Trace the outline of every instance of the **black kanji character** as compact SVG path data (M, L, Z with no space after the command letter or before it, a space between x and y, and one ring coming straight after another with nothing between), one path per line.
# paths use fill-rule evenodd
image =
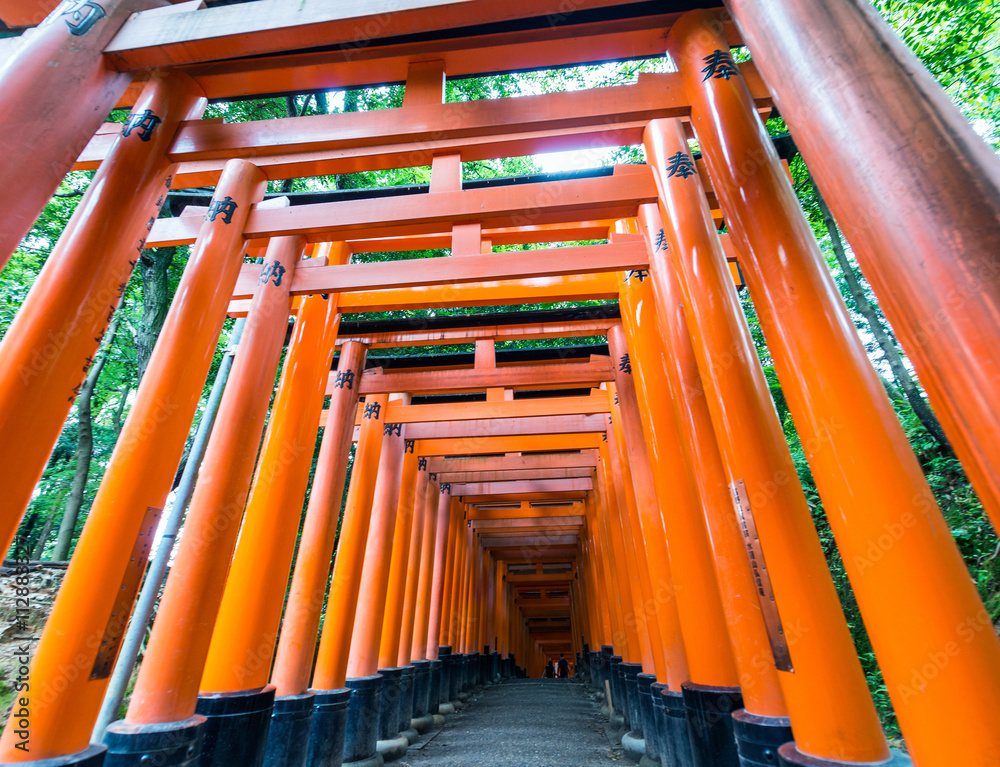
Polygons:
M648 275L648 270L640 269L636 270L630 270L626 272L625 278L625 282L629 282L632 277L636 277L641 284Z
M269 279L273 278L273 285L280 286L283 275L287 270L277 260L272 263L265 264L261 271L257 284L265 284Z
M363 416L365 419L369 419L373 417L377 420L380 416L381 404L377 402L373 402L365 405Z
M440 483L440 491L442 494L446 493L450 493L451 487L451 483Z
M665 240L665 235L664 230L665 229L661 228L658 233L657 238L655 245L655 251L667 250L667 244Z
M669 158L667 166L667 177L679 176L684 180L696 174L694 162L690 156L680 151L679 151Z
M631 374L632 372L629 354L627 353L620 358L619 363L619 370L628 374Z
M734 75L738 74L738 70L729 53L721 50L717 50L702 59L707 65L701 71L706 74L702 81L712 78L729 80Z
M147 222L146 226L147 230L147 232L150 231L153 226L155 222L155 218L151 217Z
M619 405L619 396L617 392L616 390L614 398L614 403L615 405Z
M146 142L150 141L155 128L162 122L161 118L153 114L152 110L147 109L140 113L131 113L128 118L122 130L122 137L129 137L134 130L138 131L139 136L142 141Z
M606 432L601 434L603 443L604 442L607 442L607 433Z
M222 200L212 200L207 211L205 221L215 221L218 215L222 214L224 223L228 225L232 223L232 217L239 205L228 195Z
M69 0L64 6L60 15L69 16L65 21L71 34L75 36L82 36L88 33L98 21L106 17L107 13L101 5L90 0Z
M347 370L342 372L338 371L336 374L335 383L335 388L340 388L353 389L353 383L355 376L354 370Z
M429 475L429 479L433 481L437 481L437 473L430 473Z
M427 457L419 457L418 460L418 470L427 470L428 461Z
M415 441L411 439L407 439L404 443L404 452L412 454L414 451Z
M383 434L389 436L394 435L401 436L401 424L398 423L394 424L385 424L383 430Z

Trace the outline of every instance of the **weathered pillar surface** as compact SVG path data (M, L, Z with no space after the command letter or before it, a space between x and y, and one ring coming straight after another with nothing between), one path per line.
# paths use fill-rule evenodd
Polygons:
M202 691L233 691L263 687L268 681L305 496L340 317L336 296L311 295L304 298L299 308L246 510L245 520L228 576L200 686ZM339 261L347 255L346 247Z
M675 155L665 138L668 127L672 138L677 125L654 120L644 138L660 188L665 238L674 267L681 276L687 318L717 437L734 493L744 487L750 510L747 529L755 522L791 658L778 659L779 668L794 668L794 674L779 674L799 747L814 755L856 761L876 761L887 757L888 750L797 474L748 328L733 287L732 280L703 192L678 201L674 177L693 188L699 179L678 171L668 179L666 162Z
M796 426L901 725L917 760L954 757L953 737L960 734L969 761L984 759L1000 747L1000 736L991 725L1000 714L1000 687L980 683L984 677L1000 679L1000 642L992 630L979 630L967 639L963 625L991 623L876 371L871 363L796 198L738 73L719 79L692 70L693 60L714 58L722 38L708 39L696 13L671 36L692 105L692 120L730 226L743 251L743 269ZM915 670L950 642L963 649L940 673L923 684L921 694L908 694ZM659 172L664 187L689 186L694 179L671 178ZM661 163L679 142L667 139ZM744 169L751 157L757 160L756 173L747 174ZM925 604L928 593L938 594L931 606ZM889 544L877 542L888 534Z
M383 627L382 649L380 653L380 667L409 665L411 660L424 658L411 655L411 651L421 569L422 542L425 528L429 524L427 500L428 473L425 465L420 469L420 457L411 452L405 459L412 463L410 486L404 484L403 491L406 495L401 498L397 527L409 516L404 525L406 529L406 562L397 565L397 558L393 558L393 573L390 577L391 588L396 591L398 602L398 631L394 633L388 624ZM404 483L408 467L404 464ZM404 531L399 529L397 535L402 536Z
M1000 530L1000 410L996 406L996 393L1000 388L1000 176L1000 161L930 74L866 1L854 0L832 4L818 0L786 0L764 3L753 0L726 0L745 41L825 198L829 203L881 305L915 367L940 420L995 527Z
M242 232L251 204L263 194L265 182L259 170L248 161L234 160L227 163L213 200L215 215L206 216L168 316L90 512L75 553L33 659L30 686L32 703L31 758L46 758L78 752L88 744L148 554L148 547L171 485L224 322L226 309L235 287L245 246ZM23 753L13 747L17 739L9 722L0 745L0 760L23 761Z
M421 533L419 576L417 582L416 600L414 604L412 636L409 648L409 660L432 660L431 651L436 658L436 646L428 648L428 631L432 601L432 585L439 558L443 560L447 531L442 532L438 530L438 497L439 493L436 482L431 481L424 462L422 466L418 458L418 467L420 472L427 476L422 516L424 522Z
M444 595L444 576L447 557L454 558L454 552L448 552L446 544L450 532L458 533L458 524L450 524L451 516L451 500L450 489L438 487L438 497L435 545L433 551L435 555L430 591L426 645L426 656L429 661L437 658L443 615L442 606ZM434 487L436 483L429 483L429 492Z
M724 608L745 709L760 716L783 717L787 715L754 577L732 502L688 328L678 276L671 263L665 246L656 247L662 224L657 204L640 205L639 220L650 247L650 274L647 280L632 279L623 313L624 327L639 345L644 337L654 347L651 361L646 365L646 353L638 353L640 382L650 374L664 377L670 401L675 408L692 464L693 473L709 533ZM656 405L648 394L643 401L652 418ZM658 346L650 337L653 333L660 337Z
M359 588L364 597L359 603L355 616L347 668L347 677L373 676L378 670L380 644L391 565L392 545L400 494L400 486L404 460L405 425L385 423L381 456L377 471L378 475L369 517L369 527ZM409 404L409 395L390 395L390 402Z
M359 379L365 363L366 346L349 340L342 347L326 426L321 444L301 538L271 678L278 696L301 695L308 689L337 531L358 400ZM352 476L352 488L356 479Z
M312 687L318 690L343 689L346 678L350 644L360 591L365 551L370 521L370 513L376 490L377 472L383 445L383 436L388 394L366 396L363 405L362 427L354 460L351 480L341 526L340 538L334 563L334 572L327 600L326 615L313 677Z
M104 61L103 50L132 13L163 4L158 0L103 0L76 10L61 4L42 24L25 36L18 51L0 68L0 155L7 159L0 166L0 265L2 269L88 143L132 81L132 72L117 72ZM142 115L151 104L140 101L132 115ZM166 119L166 111L152 110L157 117ZM175 131L167 129L169 144ZM179 119L195 119L200 113Z
M126 720L137 725L181 721L194 715L199 685L243 513L285 337L290 306L289 287L304 242L297 235L270 240L241 341L202 464L178 546L131 699Z
M143 242L169 192L171 163L166 154L181 121L199 117L207 104L199 87L188 76L164 70L155 74L136 103L135 121L124 126L79 204L0 344L0 365L5 373L0 379L0 468L4 489L0 497L0 547L6 552L111 318L142 251ZM4 185L2 195L24 196L23 181L33 177L22 161L45 158L44 149L36 145L28 151L22 146L8 153L0 174L16 173L17 178ZM15 141L20 145L30 133L23 126L0 129L0 143ZM5 200L0 200L0 210L5 223L13 215ZM0 109L0 126L10 114Z
M633 467L645 465L650 468L651 483L656 491L656 518L643 519L643 535L652 561L669 561L669 574L662 583L655 584L658 608L674 600L679 619L675 641L683 643L691 680L704 685L735 687L738 682L710 546L692 476L688 457L682 449L683 434L678 428L662 372L658 378L650 368L656 363L648 357L656 354L655 310L650 306L649 319L654 321L649 334L637 337L631 354L622 325L616 324L607 332L612 358L628 363L614 366L623 435ZM640 284L636 276L621 284L623 316L635 309L632 283ZM652 389L644 400L646 419L641 418L636 390L639 379ZM644 434L648 436L648 458L636 454L645 450Z

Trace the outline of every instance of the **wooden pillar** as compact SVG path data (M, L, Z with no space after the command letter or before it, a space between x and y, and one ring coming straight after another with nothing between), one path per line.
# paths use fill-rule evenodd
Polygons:
M440 530L438 526L438 486L427 476L423 516L425 521L422 530L420 556L420 567L413 621L412 639L410 645L409 660L435 659L437 655L437 647L429 648L427 643L428 639L432 601L432 587L439 558L444 563L447 535L447 530ZM421 474L427 475L425 456L417 460Z
M393 555L393 572L390 576L390 584L398 595L398 631L393 632L391 625L384 625L379 667L405 666L415 659L425 659L411 654L420 575L422 571L421 555L425 528L431 527L430 533L433 537L433 516L428 513L427 497L428 475L425 462L424 467L420 469L420 457L416 455L414 441L407 441L402 492L397 520L396 537L407 537L406 561L397 566L397 556ZM408 516L409 520L403 522L405 529L400 528L400 522ZM407 484L407 472L412 475ZM387 606L387 621L390 612Z
M349 653L360 592L364 559L383 443L383 436L388 395L368 395L363 403L362 422L334 565L334 571L327 601L326 614L313 676L312 687L318 690L343 689L347 676Z
M742 531L739 527L717 443L684 312L684 301L678 280L665 247L655 247L662 224L657 204L640 205L639 218L650 252L650 279L631 278L622 309L623 324L638 362L636 380L644 409L652 418L663 405L663 396L675 408L682 449L686 450L711 542L712 552L745 709L758 716L785 717L787 713ZM653 392L662 392L666 386L666 395L653 396Z
M662 197L664 230L670 256L684 288L685 310L718 441L728 471L731 493L744 492L750 502L749 524L755 524L788 647L789 659L778 659L779 668L795 669L778 673L799 748L816 756L855 761L877 761L888 757L888 750L796 471L747 327L704 195L690 196L682 214ZM666 159L655 142L665 124L656 121L647 134L653 166L658 169ZM686 180L699 184L695 176Z
M8 159L0 166L0 209L4 219L0 231L0 266L1 270L89 142L132 81L132 74L107 65L103 50L133 12L156 6L155 0L104 0L76 10L61 3L44 22L24 36L19 48L0 70L0 155ZM154 107L140 98L131 116L143 116L146 109L161 120L196 119L205 105L186 118ZM163 148L149 153L160 163ZM175 129L161 126L170 140ZM127 248L135 239L130 237L122 244ZM109 236L102 251L115 241Z
M450 489L438 486L439 495L437 509L435 552L433 576L431 584L430 605L428 621L426 657L429 661L437 659L442 620L442 604L444 596L444 574L447 557L449 553L445 544L449 533L452 508Z
M241 159L228 162L216 191L216 201L229 197L235 206L230 218L218 214L203 223L176 296L90 512L74 556L39 643L30 671L31 758L47 758L76 753L87 747L127 621L146 563L149 545L171 485L224 322L226 307L234 290L245 246L242 233L249 207L264 191L264 177L254 165ZM20 758L16 722L9 721L0 744L0 760Z
M303 506L339 323L338 296L334 294L325 299L319 295L305 296L299 308L245 514L245 518L219 610L201 684L201 691L233 691L259 688L267 684L275 648ZM342 242L334 261L345 263L350 253Z
M289 591L271 678L278 696L302 695L308 689L314 661L317 638L337 532L357 409L360 376L365 364L367 347L354 341L348 341L342 346L326 424L319 452L299 548Z
M704 79L688 65L681 73L693 105L692 118L731 228L744 253L743 269L793 417L901 725L917 760L954 758L953 737L963 732L967 759L975 762L1000 749L1000 736L991 725L1000 714L1000 687L981 684L982 678L1000 679L1000 641L993 630L978 629L968 638L962 625L991 623L879 377L871 363L788 180L738 73L728 80ZM713 54L720 40L706 37L697 15L672 33L672 48L686 61ZM910 695L914 671L950 642L963 648L943 669ZM681 180L660 173L666 201L682 195ZM664 131L662 149L670 154L677 142ZM742 168L751 157L758 160L757 172L748 176ZM991 382L1000 383L1000 372L990 371Z
M199 87L188 76L167 70L155 73L136 104L137 114L148 113L156 117L117 137L0 344L0 411L0 477L5 491L0 495L0 549L6 553L120 298L141 255L143 243L169 191L172 163L166 155L181 121L200 117L207 103ZM24 163L47 163L59 153L38 143L23 119L0 130L0 146L14 142L18 148L8 150L0 175L14 174L0 193L0 209L4 218L0 240L0 257L5 261L24 234L15 222L17 200L28 199L23 182L38 179ZM66 22L57 18L56 23L37 33L35 40L55 34L65 43ZM9 64L0 74L0 103L6 103L5 82L12 77L25 77ZM78 102L92 108L81 95L67 97L61 88L59 101L70 108ZM24 229L30 228L44 201L36 207L32 203ZM0 127L16 114L0 109ZM72 75L56 66L46 67L48 74ZM31 91L31 104L50 95ZM15 230L19 232L8 249L2 245ZM46 201L58 184L46 184ZM53 60L72 60L68 53ZM59 179L75 160L74 154ZM60 140L54 145L65 152Z
M863 271L916 370L933 406L996 529L1000 530L1000 416L995 395L1000 385L1000 311L1000 161L931 75L869 4L853 0L832 6L819 0L786 0L765 4L740 0L726 0L809 168L843 229Z
M126 722L137 725L179 722L194 715L200 683L214 625L241 522L284 341L290 308L289 287L304 243L299 236L273 238L269 244L230 377L206 451L182 533L130 701Z
M365 595L359 602L354 621L347 672L349 678L371 676L378 672L382 628L385 617L385 609L394 548L393 538L401 492L400 488L403 470L405 445L405 425L386 423L374 497L371 508L368 538L364 555L364 563L359 591ZM410 398L408 394L390 396L390 402L408 405Z

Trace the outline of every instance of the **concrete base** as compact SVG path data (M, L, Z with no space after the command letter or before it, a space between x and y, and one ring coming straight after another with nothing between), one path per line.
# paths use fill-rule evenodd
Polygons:
M469 696L469 693L463 692L459 692L457 698L458 696L459 701L463 702L464 703L468 700Z
M466 703L460 699L450 701L453 708L456 711L462 710L466 708Z
M411 719L411 728L421 734L428 732L434 725L434 715L429 714L422 717Z
M382 758L385 763L396 761L402 758L407 752L409 745L408 739L401 734L396 737L391 739L377 741L376 748L378 753Z
M609 707L606 703L602 703L600 708L600 712L601 716L605 717L609 717L609 711L610 711Z
M615 711L615 713L610 716L609 723L612 729L617 730L624 730L625 728L624 716L619 711Z
M646 747L644 738L637 737L631 730L623 734L621 741L622 748L627 759L634 763L639 763L642 758L645 754Z
M446 720L445 717L440 714L434 714L433 717L433 727L440 727L444 725Z
M411 745L417 741L420 737L420 733L415 728L411 727L399 733L401 736L406 738L407 742Z
M455 713L456 709L451 702L447 703L439 704L438 709L438 715L442 716L445 715L450 715Z
M384 761L382 755L376 752L375 756L361 760L350 762L343 762L341 767L384 767Z
M652 760L649 756L644 754L639 762L639 767L663 767L662 763L658 761Z

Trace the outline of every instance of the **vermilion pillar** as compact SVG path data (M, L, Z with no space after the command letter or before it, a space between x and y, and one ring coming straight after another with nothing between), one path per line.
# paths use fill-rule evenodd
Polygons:
M384 394L365 397L361 427L334 565L334 573L327 600L326 615L314 672L312 687L318 690L331 690L343 688L347 673L348 655L360 590L364 557L370 521L370 513L375 494L378 467L382 450L384 421L388 395Z
M403 465L405 425L386 423L375 491L370 513L369 530L359 591L365 595L360 601L355 615L347 671L349 677L370 676L378 671L379 652L391 566L391 560ZM390 402L409 404L409 395L391 395Z
M148 555L148 546L171 485L210 365L241 265L244 246L242 231L250 206L264 191L264 177L254 165L241 159L228 162L216 190L214 201L232 200L231 214L210 216L204 222L146 372L95 499L70 566L33 659L30 682L32 721L30 754L15 748L18 739L9 723L0 744L0 759L14 762L72 754L86 749Z
M360 377L365 364L366 346L349 340L342 347L319 455L289 594L271 679L279 696L291 696L304 693L309 685L320 621L337 531L357 408Z
M780 636L789 647L784 662L779 661L779 675L798 747L818 757L865 762L888 758L888 751L801 486L737 297L703 191L675 199L676 186L663 181L685 181L693 188L700 180L679 170L667 180L666 162L677 153L664 154L664 122L654 122L646 133L647 152L661 188L665 240L684 289L686 315L717 438L728 471L731 493L744 495L749 502L740 504L751 544L754 523L784 633Z
M289 287L303 244L300 236L273 238L268 247L230 377L199 474L169 578L162 594L153 629L130 701L126 722L128 726L180 722L194 715L199 685L215 622L252 477L286 331L290 307Z
M200 686L202 692L258 689L267 684L276 642L316 439L339 322L338 295L310 295L301 300L251 491L238 546L229 572ZM335 250L332 260L343 263L349 255L345 246Z
M133 114L152 116L118 136L0 344L0 363L5 374L0 380L0 472L5 490L0 497L0 547L6 552L116 307L142 251L143 243L169 191L172 164L166 155L181 121L200 117L207 103L199 87L188 76L166 70L156 73L141 94ZM77 156L73 153L64 169L58 158L64 150L58 125L77 131L71 120L53 113L44 116L49 132L33 134L25 117L0 108L0 145L10 144L0 175L15 174L0 194L3 221L0 237L0 263L4 262L24 233L18 219L18 205L30 201L23 229L29 228L44 202L35 206L25 188L25 180L41 182L47 200L57 184L41 181L48 171L33 173L26 163L44 165L55 156L59 180ZM89 46L98 38L98 28L80 42L67 35L65 19L57 18L56 23L38 32L32 45L56 35L56 50L72 41ZM7 103L6 81L28 76L14 67L17 57L0 72L0 103ZM66 83L59 91L60 108L93 107L81 93L64 99ZM31 106L35 109L53 94L34 90L37 81L28 75ZM44 75L72 80L72 73L50 65ZM52 63L73 60L68 52L58 55ZM58 138L51 148L47 142L53 136ZM113 23L122 23L118 12Z
M413 615L419 574L421 531L424 503L426 499L427 470L419 471L414 440L406 440L400 495L394 535L384 621L381 636L379 667L406 666L411 661L409 650L412 637ZM411 608L407 619L406 604L408 597Z
M731 227L744 252L744 271L795 423L910 749L918 760L954 759L957 752L970 761L992 758L1000 746L1000 735L992 725L1000 713L1000 686L981 684L983 677L1000 680L1000 643L993 630L977 630L969 637L961 626L991 623L883 386L864 348L791 187L738 73L728 79L704 78L689 65L681 71L693 106L692 118ZM683 61L714 56L722 38L708 39L696 14L673 31L672 45ZM963 648L947 666L913 692L913 670L950 642ZM759 165L751 176L742 169L753 157ZM665 138L664 147L668 154L677 142ZM960 733L963 744L957 751L952 739ZM665 186L676 186L679 180L665 178ZM928 605L926 594L937 595Z
M714 561L745 709L756 715L775 718L787 716L758 595L745 544L734 510L687 324L680 286L665 246L656 247L662 223L656 204L640 205L639 219L650 249L650 270L646 278L634 272L621 303L623 323L637 364L633 368L641 402L651 421L665 400L675 408L681 435L679 444L686 450L710 537ZM658 442L650 441L655 453Z
M438 526L438 499L439 491L436 482L431 481L425 465L418 458L418 466L420 473L428 475L422 513L423 523L421 533L419 576L417 582L416 599L413 610L413 627L408 660L430 660L437 657L437 649L428 647L428 635L432 602L432 587L439 558L443 562L448 530L440 530ZM438 622L440 617L440 603L438 603ZM419 457L426 461L424 456ZM443 521L447 524L447 518Z
M429 605L426 656L430 660L436 659L438 655L439 640L442 622L442 604L444 593L444 571L448 554L446 544L450 528L456 528L457 524L449 524L452 515L450 489L439 488L436 527L436 538L434 550L434 564Z
M104 0L74 8L61 3L49 18L25 36L19 48L0 71L0 155L8 159L0 169L0 209L4 217L0 229L0 266L1 270L74 163L132 81L132 73L118 71L107 64L102 51L132 13L157 5L156 0ZM141 116L151 105L140 100L132 114ZM153 110L155 116L168 120L167 111ZM173 110L169 120L185 119ZM167 127L168 144L175 132ZM128 236L122 244L127 247L134 239ZM200 110L187 119L200 117Z
M730 0L726 1L802 153L851 244L860 265L913 363L936 411L994 525L1000 530L1000 418L995 395L1000 386L1000 199L1000 161L926 69L869 4L855 0L834 5L815 0L764 3Z

